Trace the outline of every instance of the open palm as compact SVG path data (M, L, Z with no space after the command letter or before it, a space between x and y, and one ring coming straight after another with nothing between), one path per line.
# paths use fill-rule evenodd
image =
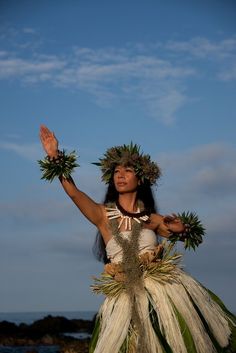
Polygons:
M50 131L46 126L42 125L40 127L40 138L42 145L44 149L47 154L48 155L53 157L57 155L58 151L58 141L53 132Z

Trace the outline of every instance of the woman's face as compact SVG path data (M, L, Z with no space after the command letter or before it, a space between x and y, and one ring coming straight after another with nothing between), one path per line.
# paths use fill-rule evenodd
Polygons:
M114 175L113 177L116 190L120 193L135 192L139 183L139 182L133 168L128 166L117 166L114 171Z

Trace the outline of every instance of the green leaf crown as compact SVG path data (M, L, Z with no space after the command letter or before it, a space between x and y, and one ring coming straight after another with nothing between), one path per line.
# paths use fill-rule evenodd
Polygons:
M161 171L157 164L151 160L150 155L144 154L140 151L140 146L131 142L129 145L124 144L124 145L112 147L105 152L104 157L99 159L100 162L92 163L93 164L99 166L102 172L102 180L107 184L111 182L116 165L128 166L133 167L136 175L141 182L148 180L151 185L155 184L157 180L161 175Z

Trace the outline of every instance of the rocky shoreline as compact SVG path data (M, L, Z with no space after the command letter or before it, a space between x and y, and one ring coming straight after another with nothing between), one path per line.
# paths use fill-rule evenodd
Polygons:
M85 336L91 335L93 330L95 319L91 320L75 319L70 320L61 316L53 316L49 315L44 318L36 321L29 325L24 323L18 325L7 321L0 322L0 347L14 347L18 346L33 347L33 350L27 350L27 352L37 353L37 346L58 346L58 353L87 353L89 348L89 338L75 338L76 334L85 334Z

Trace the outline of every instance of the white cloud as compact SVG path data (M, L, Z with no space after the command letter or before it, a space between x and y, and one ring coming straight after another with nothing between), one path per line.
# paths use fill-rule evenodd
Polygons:
M236 38L234 37L221 40L217 41L212 41L206 38L202 37L196 37L186 41L168 41L166 44L166 49L177 52L184 52L189 54L194 57L199 58L214 59L214 60L218 59L235 58L236 50Z
M232 64L232 65L224 70L223 70L218 74L218 78L223 81L231 81L236 80L236 64ZM236 57L235 60L236 62Z
M70 83L78 84L78 87L85 90L94 95L99 103L110 99L114 99L118 96L125 99L130 99L143 102L152 116L158 120L166 124L172 123L175 119L176 112L182 107L187 100L187 96L183 94L181 86L178 82L189 76L195 75L195 71L191 68L176 66L167 61L150 56L135 56L131 58L127 55L126 57L119 53L113 60L113 52L109 57L108 53L105 57L117 62L102 62L103 53L96 54L90 50L91 59L88 58L88 54L86 51L86 62L81 61L80 66L77 70L63 71L59 77L59 83L63 85ZM116 60L118 55L120 61Z
M202 193L213 194L223 194L223 196L228 194L232 195L233 190L236 190L236 169L235 165L227 165L223 163L219 166L211 166L207 167L207 166L196 173L195 177L193 179L193 183L195 186L196 191L201 191Z
M54 86L63 87L69 87L85 91L92 95L98 104L106 105L115 100L129 99L134 102L142 102L146 105L152 116L161 121L168 124L174 121L176 113L188 98L183 95L181 86L184 79L196 74L195 70L190 67L164 60L154 53L147 51L141 54L133 48L124 48L118 49L110 48L106 48L95 50L88 48L76 48L72 54L62 58L58 56L34 55L26 59L20 56L13 55L4 52L0 60L0 79L18 79L29 84L35 84L46 81L51 82Z
M27 144L11 142L3 141L1 142L0 143L0 149L2 149L15 152L17 154L20 156L32 161L34 161L41 158L42 154L42 149L39 143L29 143Z
M175 175L179 175L184 181L185 186L195 194L205 195L205 197L216 196L223 198L232 197L232 195L236 195L236 151L234 147L223 143L199 146L191 150L170 156L168 162L168 167Z
M175 113L185 104L188 99L187 96L182 93L176 89L171 89L164 92L163 92L149 100L147 105L150 112L152 116L157 117L161 121L167 125L173 123L175 119Z
M23 200L16 199L13 201L0 202L0 207L1 213L0 217L5 221L15 222L18 226L27 224L30 225L37 225L41 224L42 227L46 225L46 224L68 222L74 217L73 208L72 204L66 200L58 202L57 200L50 200L47 195L45 190L44 202L37 195L37 200L29 195ZM34 193L37 193L37 190L34 190Z
M22 29L23 33L30 34L35 34L36 32L34 28L26 27Z
M164 212L178 212L182 210L191 210L201 214L206 224L208 231L212 232L217 230L218 234L234 234L236 207L235 203L236 193L236 152L235 147L224 143L216 143L214 144L202 145L186 151L181 151L174 153L162 154L157 158L163 170L163 180L158 190L158 200Z
M26 84L37 84L48 82L57 87L82 90L88 93L98 104L106 106L117 101L119 102L127 99L135 104L143 104L151 116L165 124L171 124L176 120L178 112L189 100L187 87L189 78L194 79L206 75L202 66L197 66L194 60L207 62L211 60L214 64L211 68L213 77L225 81L233 80L236 76L235 64L236 52L236 38L232 37L214 42L206 38L193 38L188 41L171 41L148 46L142 45L131 45L120 48L105 47L96 49L86 48L72 48L70 54L49 56L42 53L32 53L28 50L26 59L25 51L17 53L0 51L0 79L17 79ZM33 33L31 29L23 29L28 33Z
M1 57L5 57L9 54L5 51L0 51L0 59Z
M40 81L41 81L41 76L61 69L65 66L64 62L59 60L55 58L47 59L48 60L42 59L41 61L37 60L28 60L17 57L12 57L8 56L7 58L6 56L0 60L0 79L17 78L25 78L32 77Z
M223 81L228 81L236 79L236 68L235 64L236 60L236 37L232 36L234 37L224 39L217 41L212 41L206 38L200 37L193 38L187 41L169 41L165 46L166 49L179 54L180 54L182 58L184 53L184 60L188 61L193 59L203 61L206 63L209 62L212 64L216 65L215 70L215 77Z
M211 165L222 165L222 163L232 163L235 159L235 151L234 147L225 143L221 142L217 142L209 144L196 146L196 147L189 150L179 152L169 153L168 154L164 153L159 155L159 159L164 167L174 168L176 172L183 170L184 166L187 166L186 171L193 168L197 169L203 167Z

